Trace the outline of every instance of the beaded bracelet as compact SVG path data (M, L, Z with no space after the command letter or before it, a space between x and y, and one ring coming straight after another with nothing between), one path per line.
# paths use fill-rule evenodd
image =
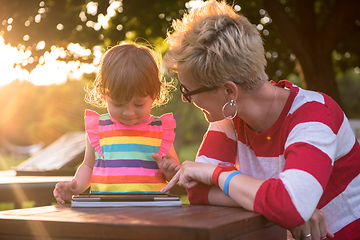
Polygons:
M225 182L223 189L223 193L224 191L225 195L229 197L229 185L230 181L235 175L242 174L242 172L235 172L231 173L226 179Z

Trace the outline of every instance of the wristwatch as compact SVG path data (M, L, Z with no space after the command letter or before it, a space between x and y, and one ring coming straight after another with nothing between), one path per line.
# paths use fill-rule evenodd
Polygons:
M220 173L223 172L229 171L236 170L236 169L233 163L227 162L220 162L216 168L215 169L212 176L212 180L215 185L219 187L218 180Z

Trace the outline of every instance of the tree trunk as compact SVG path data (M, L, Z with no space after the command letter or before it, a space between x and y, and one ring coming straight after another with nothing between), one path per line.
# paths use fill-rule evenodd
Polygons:
M268 12L276 29L281 33L283 39L296 56L297 60L301 67L307 89L323 92L331 97L341 106L342 104L336 81L332 60L332 53L337 45L352 25L356 18L359 0L350 0L322 1L323 7L320 11L315 9L315 4L316 0L297 0L295 3L296 11L290 15L288 14L290 7L282 4L276 0L264 0L264 7Z
M331 97L342 107L342 103L335 76L333 66L331 53L324 53L317 51L314 49L307 51L302 51L302 48L295 48L294 52L299 62L303 77L306 84L305 88L311 90L325 93ZM321 49L319 46L317 49Z

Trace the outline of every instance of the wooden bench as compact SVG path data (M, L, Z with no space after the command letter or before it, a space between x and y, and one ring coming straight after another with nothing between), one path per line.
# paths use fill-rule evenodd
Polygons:
M14 203L14 208L22 208L24 202L33 202L35 206L47 206L52 204L56 202L53 196L53 190L57 182L62 181L70 181L72 178L72 176L16 176L15 171L12 170L8 171L0 171L0 203Z
M0 203L14 203L14 208L21 208L24 202L33 202L35 206L46 206L56 202L53 196L53 190L57 182L71 180L77 168L81 163L84 157L86 143L85 142L85 132L70 132L65 134L57 140L31 157L9 171L0 172Z
M85 132L68 132L61 137L57 140L28 159L14 168L17 176L34 176L38 175L61 176L70 176L74 175L78 165L80 165L83 160L85 152L86 144Z

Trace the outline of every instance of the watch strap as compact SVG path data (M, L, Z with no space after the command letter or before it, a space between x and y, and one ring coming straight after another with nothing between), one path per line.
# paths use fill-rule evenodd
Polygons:
M235 166L233 164L229 166L223 166L219 165L221 164L220 162L213 172L212 179L212 180L214 184L215 185L219 187L218 181L220 173L224 171L229 171L236 170Z
M217 166L214 171L212 176L212 180L215 186L216 185L218 187L219 187L218 180L219 176L222 171L222 168L218 166Z

